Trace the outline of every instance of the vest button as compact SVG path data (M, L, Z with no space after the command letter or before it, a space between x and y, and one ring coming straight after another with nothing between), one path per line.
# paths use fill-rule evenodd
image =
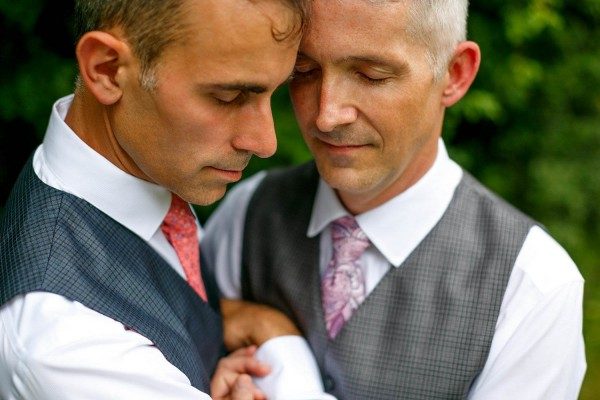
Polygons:
M326 392L331 392L335 387L335 382L331 376L327 375L325 375L323 380L324 388Z

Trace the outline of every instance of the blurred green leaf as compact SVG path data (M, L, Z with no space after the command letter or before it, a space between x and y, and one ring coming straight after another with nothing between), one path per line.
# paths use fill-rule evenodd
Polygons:
M35 24L39 17L43 4L47 1L43 0L21 0L17 1L5 0L0 0L0 14L9 22L17 24L22 28L24 32L31 33Z

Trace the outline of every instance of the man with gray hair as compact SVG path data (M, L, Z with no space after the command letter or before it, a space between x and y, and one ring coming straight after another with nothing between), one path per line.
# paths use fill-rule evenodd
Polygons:
M238 181L251 156L268 157L275 151L276 141L270 105L271 94L290 77L305 21L306 5L302 0L76 0L78 83L75 94L56 101L43 143L25 167L9 199L0 226L0 399L209 399L249 399L265 397L253 387L247 373L264 375L269 369L254 358L255 347L242 349L219 362L222 351L222 332L215 284L205 269L200 269L199 247L200 228L189 203L209 204L223 196L227 184Z
M481 53L477 44L466 40L467 0L430 1L314 0L309 30L302 39L290 91L302 134L315 160L305 165L260 174L233 189L209 221L202 245L223 294L230 299L242 299L278 307L298 325L315 355L326 390L341 399L576 399L586 367L582 334L582 305L583 279L570 257L539 225L490 192L449 158L441 137L445 109L459 101L468 90L478 71ZM225 300L226 342L231 348L254 338L237 336L241 328L260 318L260 307Z

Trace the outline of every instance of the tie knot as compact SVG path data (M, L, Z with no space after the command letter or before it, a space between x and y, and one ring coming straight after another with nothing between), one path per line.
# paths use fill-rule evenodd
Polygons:
M197 228L195 218L190 209L189 204L173 193L171 205L166 216L165 216L162 227L163 232L168 231L169 233L167 236L174 234L181 235L196 235Z
M345 262L353 262L357 260L370 245L370 241L358 225L354 217L350 216L345 216L332 222L331 228L333 247L334 257L340 261Z

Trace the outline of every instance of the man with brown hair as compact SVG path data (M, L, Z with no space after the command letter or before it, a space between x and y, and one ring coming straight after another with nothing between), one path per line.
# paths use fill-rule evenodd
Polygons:
M276 143L270 105L271 93L290 76L304 23L305 9L301 0L82 0L76 1L78 80L76 93L55 102L44 141L25 167L9 199L0 227L0 399L207 399L210 389L215 398L249 399L261 395L250 386L246 373L265 374L268 369L253 358L254 348L242 349L217 365L222 346L221 326L214 285L209 274L200 270L198 248L199 226L188 203L209 204L223 196L227 184L238 181L251 156L268 157L275 151ZM212 387L209 379L218 371Z

